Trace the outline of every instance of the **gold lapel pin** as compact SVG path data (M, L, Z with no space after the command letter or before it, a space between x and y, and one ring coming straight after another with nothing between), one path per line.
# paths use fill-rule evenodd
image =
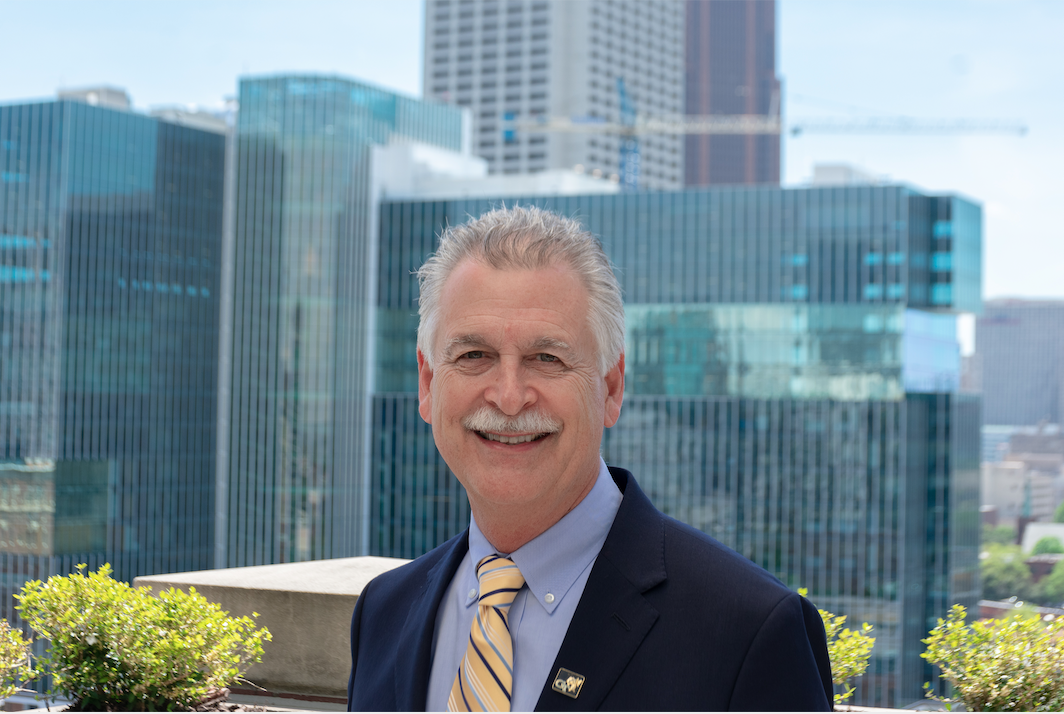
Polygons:
M558 672L554 679L552 687L553 690L571 698L576 699L578 696L585 680L584 676L562 667Z

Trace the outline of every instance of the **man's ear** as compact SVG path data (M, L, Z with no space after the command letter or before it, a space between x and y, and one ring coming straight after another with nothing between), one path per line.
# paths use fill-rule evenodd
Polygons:
M431 424L432 422L431 393L431 381L433 376L433 372L421 350L417 349L419 412L425 422Z
M607 389L604 414L604 427L611 427L618 421L623 400L624 386L625 356L622 351L618 363L605 375L605 383Z

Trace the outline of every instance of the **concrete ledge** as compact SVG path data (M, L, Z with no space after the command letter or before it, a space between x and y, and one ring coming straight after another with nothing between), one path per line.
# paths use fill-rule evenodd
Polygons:
M350 620L354 605L365 586L373 577L408 562L402 559L370 557L340 559L157 575L136 578L134 586L150 586L156 593L171 587L187 591L190 586L235 617L259 613L256 623L269 629L274 639L264 645L263 662L249 668L247 679L275 696L294 695L300 698L346 699L346 688L350 670Z

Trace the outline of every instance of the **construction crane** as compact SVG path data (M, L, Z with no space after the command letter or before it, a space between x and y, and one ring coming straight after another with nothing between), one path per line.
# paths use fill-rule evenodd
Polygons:
M723 135L778 134L788 133L794 136L813 133L856 134L926 134L993 133L1025 135L1027 126L1008 120L944 119L928 120L905 117L825 118L806 118L790 122L786 127L779 116L759 115L680 115L672 117L638 115L633 122L612 122L596 117L579 117L569 118L540 116L525 120L506 119L512 123L512 131L588 133L593 134L609 133L622 136L708 134Z
M919 134L937 135L967 133L1027 134L1027 127L1019 122L1007 120L947 119L927 120L902 117L808 118L792 121L785 126L777 111L778 101L775 97L768 115L689 115L649 116L637 114L627 92L623 78L617 77L619 121L612 122L600 117L557 117L539 116L518 120L511 114L504 115L504 142L516 142L516 132L550 132L618 135L620 140L619 177L623 190L632 191L638 189L640 160L639 137L645 135L766 135L787 133L795 137L805 134L821 133L840 134Z

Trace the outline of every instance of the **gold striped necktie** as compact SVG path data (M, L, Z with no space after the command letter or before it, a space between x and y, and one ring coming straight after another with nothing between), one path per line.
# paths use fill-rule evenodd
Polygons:
M513 672L513 647L508 622L509 610L515 596L524 584L524 578L515 564L506 558L493 554L482 559L477 567L480 593L478 611L473 622L466 654L459 667L448 701L448 711L463 712L489 711L510 712Z

